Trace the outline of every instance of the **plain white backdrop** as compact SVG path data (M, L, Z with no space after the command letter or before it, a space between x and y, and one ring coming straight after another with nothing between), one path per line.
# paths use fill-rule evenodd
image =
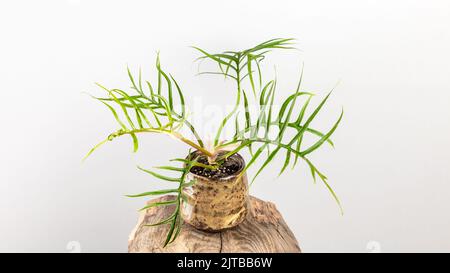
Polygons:
M83 93L101 94L93 82L99 82L111 87L127 88L126 65L136 71L141 66L150 80L154 79L153 66L157 50L161 52L163 67L174 75L188 94L188 104L201 97L205 106L219 101L225 105L232 102L229 85L214 77L195 76L197 69L193 61L199 55L188 46L197 45L212 51L246 48L273 37L295 37L298 41L299 52L274 53L266 60L269 68L276 64L281 95L295 86L302 61L305 65L304 89L323 95L340 81L326 108L313 126L327 130L338 116L341 106L345 108L344 120L333 138L337 148L322 147L312 158L329 179L344 205L346 215L342 216L323 184L313 184L307 168L302 166L276 179L281 161L268 168L251 189L252 195L274 202L295 234L304 252L413 252L450 251L450 121L450 3L446 1L207 1L121 1L49 0L44 1L1 1L0 9L0 251L67 252L78 249L84 252L127 252L127 237L137 221L137 209L143 205L144 199L128 199L122 195L159 188L163 186L134 168L138 164L148 167L165 164L168 159L185 155L185 146L163 136L144 136L140 151L132 155L130 139L120 139L105 146L82 164L81 159L91 146L117 128L114 119L106 109Z

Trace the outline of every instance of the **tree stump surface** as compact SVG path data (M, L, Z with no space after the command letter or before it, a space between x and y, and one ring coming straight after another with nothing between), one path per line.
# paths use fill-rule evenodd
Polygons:
M250 209L244 222L233 228L214 233L198 230L185 222L177 239L172 243L165 247L163 245L170 225L162 225L151 227L145 225L156 223L168 217L175 210L175 205L153 207L141 212L136 226L129 236L128 245L128 252L133 253L137 252L156 253L251 253L296 253L301 252L297 241L294 235L285 222L273 203L263 201L257 198L250 196ZM172 195L168 195L155 199L151 200L147 203L159 202L172 200L176 197Z

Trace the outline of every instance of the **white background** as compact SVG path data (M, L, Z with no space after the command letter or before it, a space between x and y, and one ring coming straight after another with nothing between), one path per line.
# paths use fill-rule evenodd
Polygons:
M1 1L0 9L0 251L68 252L73 241L78 242L83 252L126 252L127 237L137 220L137 210L146 200L128 199L122 195L161 187L148 176L135 170L135 164L146 166L164 165L168 159L186 154L185 146L163 136L144 136L140 152L132 155L130 139L120 139L103 147L82 165L81 159L91 146L117 128L109 111L83 93L102 94L93 84L98 81L110 87L128 87L126 65L135 70L141 65L149 79L154 80L153 66L156 51L160 49L163 66L175 76L188 94L188 103L202 96L204 104L231 103L230 86L213 77L195 76L196 66L192 61L199 55L187 46L198 45L212 51L246 48L273 37L295 37L301 52L274 53L266 60L269 68L276 64L280 83L279 94L286 94L295 86L301 61L305 63L305 89L323 95L340 81L326 108L314 125L323 130L329 128L339 113L341 106L345 108L344 120L334 136L336 150L324 146L311 158L329 178L344 205L345 215L341 217L336 205L322 184L313 184L306 167L302 166L275 179L281 163L275 164L265 171L251 189L253 195L274 202L297 237L304 252L367 252L377 245L383 252L450 251L450 170L450 76L450 5L448 1L107 1Z

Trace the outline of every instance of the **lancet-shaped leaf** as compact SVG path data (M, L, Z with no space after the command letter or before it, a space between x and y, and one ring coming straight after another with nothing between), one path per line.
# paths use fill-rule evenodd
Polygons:
M331 135L333 134L340 122L343 116L343 109L339 118L334 125L326 135L325 135L318 141L312 145L307 149L305 151L301 152L304 156L312 152L321 146L324 142L328 140Z
M162 180L168 181L171 182L180 182L180 178L174 178L165 176L149 170L143 168L139 166L138 165L138 169L147 173L153 176Z
M178 189L165 189L167 190L163 190L151 191L142 193L133 195L125 195L128 197L142 197L147 196L162 195L171 193L175 193L178 192Z
M169 205L176 204L176 200L172 200L168 201L158 202L153 202L145 206L138 210L141 211L146 210L153 207L165 206Z

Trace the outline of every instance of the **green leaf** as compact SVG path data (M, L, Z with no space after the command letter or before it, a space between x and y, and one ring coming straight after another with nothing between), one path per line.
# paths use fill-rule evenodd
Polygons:
M295 94L289 97L286 101L288 101L292 100L292 104L291 102L287 115L283 124L279 126L280 130L277 137L277 142L282 140L283 136L294 107L297 97L304 92L300 92L300 88L302 80L303 74L303 68L302 70L299 82ZM277 146L277 148L269 154L266 160L257 172L254 177L252 181L253 182L256 178L268 164L269 163L270 163L281 148L281 146ZM280 111L279 120L281 121L285 110L283 110L287 107L288 103L284 102L282 108ZM268 124L270 124L270 121L268 121Z
M291 103L284 123L280 128L278 139L282 139L282 137L286 128L287 124L289 120L293 110L298 96L304 95L308 95L311 93L304 92L300 92L300 87L302 82L303 76L303 66L302 68L299 81L296 91L293 95L289 96L283 104L281 110L280 108L279 118L280 122L283 118L285 110L289 103L292 101Z
M295 102L295 98L299 97L300 96L306 95L311 96L307 99L310 99L314 94L307 92L300 92L289 96L283 103L282 106L279 111L278 118L280 121L284 118L284 114L285 112L287 107L289 106L293 107ZM282 122L279 124L284 125L285 122ZM292 103L290 102L293 101Z
M275 148L275 150L270 153L262 165L258 170L256 174L254 176L251 183L252 185L253 183L256 178L269 163L273 160L275 156L281 148L280 146L279 146Z
M238 62L239 60L236 56L224 53L220 53L218 54L214 54L215 57L222 59L227 59L232 62Z
M290 42L294 40L295 39L289 38L285 39L279 38L276 39L272 39L262 43L252 48L245 51L243 52L247 53L254 52L266 49L276 48L287 49L295 49L292 47L285 46L291 44Z
M185 102L183 94L180 87L176 81L171 74L170 76L174 83L178 93L182 110L181 116L184 117L186 112Z
M277 83L275 79L267 98L266 101L268 101L271 95L271 97L269 107L269 112L267 116L266 126L265 137L267 139L269 134L271 122L272 116L272 111L274 99L275 92Z
M294 137L288 144L288 146L292 145L295 141L297 141L300 136L306 131L309 125L314 119L315 117L319 112L331 94L332 91L327 94L327 95L315 109L312 114L308 117L307 121L303 124L303 126Z
M153 227L166 224L172 221L176 216L175 212L174 214L173 214L167 218L163 220L162 220L159 222L152 224L147 224L143 226Z
M264 144L255 152L250 160L247 164L244 169L241 173L242 174L246 172L248 168L254 164L256 160L260 155L266 147L267 145L268 144Z
M260 107L261 107L267 104L266 97L267 99L266 94L267 90L270 90L271 87L274 83L274 81L272 80L265 84L262 90L261 89L261 94L259 96L259 103Z
M195 75L222 75L226 77L229 77L235 80L237 80L237 78L236 77L231 75L224 72L217 72L207 71L203 71L205 72L200 72Z
M306 110L311 100L312 96L310 96L303 105L301 111L300 111L296 121L295 123L298 125L300 125L302 121ZM297 141L296 150L299 151L300 151L301 144L302 142L303 137L302 135L298 137ZM296 153L293 165L293 167L295 167L298 161L298 157L299 157Z
M152 104L145 104L139 99L137 98L133 100L136 100L139 104L136 105L139 109L142 116L143 116L146 123L149 127L153 127L152 126L149 120L140 108L146 109L150 111L159 127L163 126L162 125L157 113L156 112L153 108L156 107L151 105ZM158 107L159 109L159 106Z
M113 93L113 92L121 95L128 100L134 109L136 114L137 121L140 128L144 128L143 127L141 116L145 121L148 126L151 127L151 125L145 114L144 114L140 108L136 103L135 100L139 101L139 99L135 98L136 99L131 98L127 93L119 89L113 89L109 92Z
M177 213L172 221L170 228L165 241L164 243L164 247L166 247L171 240L172 236L174 232L175 227L177 222L177 220L180 216Z
M250 115L249 108L248 100L246 94L243 89L242 93L243 93L244 100L245 118L246 122L245 123L245 128L249 128L252 126L251 119ZM251 155L253 154L252 147L251 143L250 145L249 143L248 148Z
M306 161L310 168L311 175L313 179L314 183L316 183L316 169L308 159L304 158L305 162Z
M122 102L116 97L112 91L97 83L95 84L97 85L108 92L111 97L121 108L128 122L133 129L135 129L134 123L132 121L130 117L126 108L126 106L124 106L123 102Z
M235 67L232 65L211 54L208 53L202 49L194 46L191 47L197 50L203 54L207 57L216 62L229 67L236 71L236 67Z
M159 54L157 64L156 66L159 74L157 75L162 75L164 78L167 84L168 92L168 102L169 108L172 112L173 109L172 84L170 79L166 73L161 69L159 58ZM161 96L160 92L157 94ZM159 84L160 86L160 81Z
M138 148L138 140L135 134L134 133L130 133L131 138L132 136L133 144L133 152L137 152Z
M147 196L162 195L170 193L174 193L178 192L178 189L165 189L167 190L163 190L151 191L142 193L133 195L125 195L128 197L142 197Z
M237 92L238 94L237 96L235 105L233 110L224 118L219 127L214 141L214 146L217 146L218 144L221 133L227 122L234 114L237 110L239 106L241 94L241 92L238 88Z
M235 77L229 74L229 70L231 66L232 60L229 60L227 64L228 64L225 69L224 74L227 75L227 76L232 78L236 80L236 81L239 80Z
M247 97L245 92L243 91L242 91L244 99L245 118L246 123L245 124L245 128L248 128L252 126L250 115L249 109L249 105Z
M240 131L239 126L239 112L237 112L235 118L235 135L234 133L233 139L236 139L238 136Z
M247 68L248 74L252 89L254 96L256 97L255 83L254 82L253 77L253 73L251 65L252 60L252 56L253 55L249 54L247 56Z
M160 66L160 62L159 53L158 51L156 61L156 65L158 73L157 82L157 94L160 96L162 95L162 76L161 71L157 68ZM158 96L158 101L160 101L160 97L159 98Z
M169 200L171 201L156 202L150 203L152 204L147 205L140 209L138 210L141 211L154 207L163 206L165 206L175 204L177 203L177 200Z
M326 134L318 141L312 145L307 149L304 151L300 153L305 156L306 155L312 152L321 146L324 142L328 140L329 138L334 132L338 126L343 116L344 111L342 110L339 118L334 125L327 134Z
M280 171L278 176L282 176L281 175L285 170L288 165L289 165L291 156L291 153L288 149L286 152L286 155L283 167L282 167L281 171Z
M343 208L341 203L337 195L329 184L326 179L321 179L327 188L330 192L337 203L339 207L341 214L342 216L344 213Z
M177 220L178 222L176 226L175 234L174 234L172 239L169 243L169 244L175 241L175 240L178 236L182 228L183 223L183 219L180 217L178 217Z
M154 90L150 82L148 81L146 81L147 85L149 89L151 98L153 99L154 95Z
M155 94L155 98L156 96L162 103L164 110L165 108L165 113L166 113L169 120L169 124L172 124L173 122L172 112L169 105L168 101L162 96L157 94Z
M142 83L142 71L140 67L139 69L139 76L138 80L139 88L141 93L144 94L143 92Z
M190 182L186 183L184 183L182 184L182 188L189 187L195 184L197 182L195 179Z
M128 66L127 69L128 75L133 87L136 91L142 95L143 95L143 93L142 88L138 88L135 82L131 72Z
M204 143L198 134L196 130L192 124L186 120L184 120L184 124L188 127L193 134L197 141L200 146L201 147L203 148L204 147Z
M112 113L117 122L119 123L122 129L127 130L127 127L125 125L120 119L117 113L114 108L107 103L97 98L95 99L97 99L106 106L108 107L108 108Z
M259 62L257 59L255 62L257 66L258 75L259 85L260 90L262 87L262 76L261 69L259 63Z
M191 161L186 159L178 158L170 160L170 161L174 162L183 162L187 164L187 165L191 164L191 166L196 166L209 169L216 169L216 167L214 166L203 164L195 161Z
M157 178L171 182L180 182L180 178L174 178L165 176L154 172L140 167L141 166L137 166L139 170L143 171Z
M142 128L140 129L144 128L142 121L141 115L140 114L138 110L139 109L135 109L135 112L136 118L138 122L139 128Z
M153 167L157 169L167 170L174 171L183 172L184 170L184 168L175 167L171 166L156 166L158 167Z
M105 139L99 143L97 144L92 148L91 149L85 156L82 160L83 161L84 161L97 149L104 144L110 140L107 138Z
M314 180L315 182L316 180L315 174L317 174L325 185L335 200L339 207L341 213L343 216L343 208L341 203L337 195L327 181L327 177L317 170L317 168L313 165L311 161L305 157L302 157L309 166Z
M114 99L101 97L97 97L91 96L92 97L99 100L104 101L114 101ZM144 99L146 98L141 95L130 95L128 96L132 98L133 99ZM118 98L119 101L122 101L127 100L129 99L122 97L124 98ZM128 104L127 107L133 107L133 106Z

